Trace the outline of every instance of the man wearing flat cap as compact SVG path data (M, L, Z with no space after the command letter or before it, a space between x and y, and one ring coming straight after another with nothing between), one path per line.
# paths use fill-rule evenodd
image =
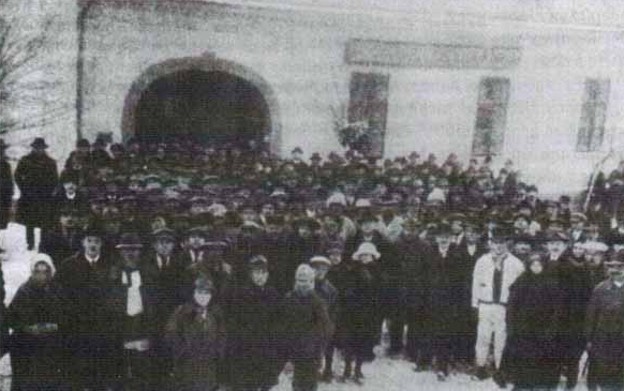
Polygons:
M471 305L477 312L478 318L476 352L477 378L484 379L488 376L485 367L491 343L493 338L495 366L496 370L494 379L501 386L505 384L504 376L500 370L503 351L507 340L506 325L506 306L509 295L509 288L525 270L524 264L509 252L509 247L513 233L512 228L502 225L493 230L489 252L481 257L476 263L473 274L472 293Z
M624 388L624 340L622 336L624 332L624 278L624 262L621 257L616 257L606 262L609 277L595 288L591 297L587 310L585 330L588 342L586 348L589 354L588 386L592 389L599 387L603 390L620 390Z
M32 151L20 160L15 171L15 180L21 194L18 204L18 220L26 226L26 237L29 251L35 248L34 230L36 226L44 231L48 229L54 207L54 192L58 183L58 175L56 162L45 153L48 146L43 138L37 137L31 145Z

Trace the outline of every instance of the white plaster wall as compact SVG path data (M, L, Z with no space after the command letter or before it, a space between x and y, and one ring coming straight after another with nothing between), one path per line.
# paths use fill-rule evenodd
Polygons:
M525 181L537 183L543 194L582 191L593 165L605 152L575 153L584 79L590 77L611 78L611 95L606 126L618 147L624 142L621 127L624 85L619 71L624 64L622 36L619 32L583 30L570 26L562 27L492 23L460 23L432 24L422 21L415 22L385 15L376 18L347 14L322 16L289 11L247 9L242 12L214 5L194 5L190 11L176 7L139 9L108 7L96 9L88 23L86 50L84 131L93 138L98 131L113 131L119 136L124 99L133 82L149 66L169 59L213 53L218 57L241 64L261 75L274 90L280 107L282 130L280 149L286 155L295 145L302 145L308 154L315 151L328 152L339 148L333 129L329 105L336 107L347 103L350 72L357 70L367 70L391 74L385 152L388 158L414 151L436 153L442 160L449 152L457 152L464 161L470 156L479 82L485 76L510 77L511 84L504 152L497 160L512 158L523 173ZM344 44L351 38L492 45L522 45L522 61L517 68L503 70L411 69L351 67L344 63ZM605 145L612 138L606 134ZM616 164L613 158L606 167Z

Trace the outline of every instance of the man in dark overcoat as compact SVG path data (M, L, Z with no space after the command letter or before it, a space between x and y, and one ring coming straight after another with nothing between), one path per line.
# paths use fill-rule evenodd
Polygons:
M156 312L158 300L157 291L158 272L155 266L147 262L142 262L142 251L143 245L139 236L134 233L123 233L116 247L119 253L119 260L111 269L109 275L110 290L106 300L112 314L109 331L114 339L114 353L121 385L126 389L137 389L142 390L153 389L156 378L152 374L152 354L157 331Z
M590 360L588 378L590 389L594 389L598 386L603 390L620 390L624 388L624 340L622 336L624 332L624 259L620 257L614 257L606 263L610 277L598 285L593 291L588 308L586 318L586 324L587 348Z
M103 232L94 224L85 231L82 241L82 251L61 262L56 277L61 287L63 297L67 306L66 311L68 321L64 330L61 330L66 339L65 343L72 358L69 363L68 372L72 382L72 389L79 389L90 388L94 390L105 389L105 385L112 381L113 368L111 364L112 354L112 343L109 330L110 324L110 312L106 301L109 287L108 275L112 262L102 251L102 242Z
M230 300L226 315L228 333L227 352L228 362L230 371L229 378L235 391L260 390L264 391L268 390L277 383L277 377L281 369L277 346L277 328L280 321L280 296L275 288L267 284L269 277L268 259L263 256L259 255L253 257L248 263L247 278L234 292Z
M20 190L21 194L18 204L18 218L26 227L28 249L32 250L35 244L34 233L35 227L39 227L43 230L47 229L54 207L54 192L58 183L58 175L56 162L45 153L48 146L43 138L36 138L31 145L32 151L20 160L15 171L15 180Z

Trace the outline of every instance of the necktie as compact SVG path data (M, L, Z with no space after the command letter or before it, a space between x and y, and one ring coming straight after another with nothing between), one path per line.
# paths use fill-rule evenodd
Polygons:
M493 278L493 302L495 303L499 303L501 298L502 286L502 263L500 268L495 268Z

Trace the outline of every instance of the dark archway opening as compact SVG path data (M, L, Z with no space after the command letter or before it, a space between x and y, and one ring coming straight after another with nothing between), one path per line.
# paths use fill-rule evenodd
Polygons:
M156 79L143 93L136 107L135 118L135 136L139 141L147 143L169 142L182 138L190 138L197 142L217 148L237 147L243 150L268 150L266 140L271 128L271 120L268 106L261 92L249 81L226 72L218 71L184 70Z

